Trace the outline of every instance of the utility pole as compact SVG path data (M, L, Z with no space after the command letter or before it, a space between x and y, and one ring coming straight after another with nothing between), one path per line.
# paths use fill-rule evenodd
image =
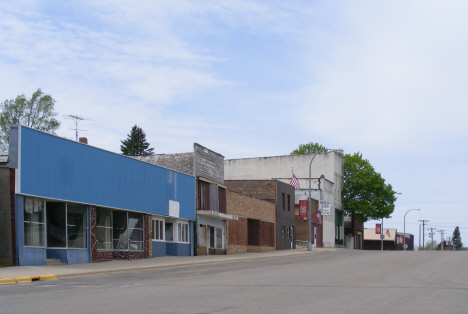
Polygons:
M441 251L445 250L444 249L444 240L443 235L445 230L440 230L437 232L440 232L441 236Z
M448 241L449 245L448 251L450 251L451 241L451 237L447 238L449 239L449 243Z
M434 233L437 229L433 227L432 226L429 230L429 227L428 230L432 231L430 232L431 240L431 250L433 250L433 235Z
M424 234L425 226L426 223L430 221L428 220L419 220L417 221L422 222L423 239L423 243L422 244L424 248L425 246L425 238Z

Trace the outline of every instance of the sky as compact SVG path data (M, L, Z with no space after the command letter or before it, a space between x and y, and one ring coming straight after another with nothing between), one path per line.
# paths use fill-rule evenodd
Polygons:
M462 239L468 241L468 167L465 159L467 154L468 80L468 2L464 1L228 1L65 1L5 0L0 3L0 102L24 94L29 97L39 88L56 99L55 108L62 127L56 132L60 136L75 139L74 122L68 115L77 115L88 119L79 122L79 136L87 137L90 145L120 153L120 145L135 124L142 128L155 153L176 153L192 151L194 141L223 155L228 159L287 155L301 144L316 142L330 148L341 148L347 153L360 152L399 194L391 219L384 219L384 228L395 228L402 233L405 213L410 209L421 209L406 214L406 231L415 235L415 245L419 244L419 220L430 220L426 227L437 228L434 238L440 241L440 229L450 236L458 225ZM370 221L364 227L374 228L376 221Z

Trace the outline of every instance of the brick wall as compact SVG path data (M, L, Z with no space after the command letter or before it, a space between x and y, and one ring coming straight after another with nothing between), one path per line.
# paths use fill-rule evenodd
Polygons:
M225 180L224 183L229 190L240 193L244 195L248 195L258 199L267 200L271 202L276 202L276 181L272 180Z
M318 211L318 201L312 200L311 206L312 222L312 229L311 231L313 236L314 227L317 228L317 247L322 247L322 224L319 224L319 221L316 215ZM305 220L297 215L295 216L296 236L296 240L301 241L308 241L308 219ZM297 204L295 212L298 213L299 211L298 206Z
M269 202L240 194L232 191L227 190L226 193L226 213L243 217L265 221L272 222L274 223L276 219L275 205Z
M248 250L249 243L255 244L259 248L254 251L265 251L274 250L276 241L275 236L275 221L276 209L275 204L270 202L243 195L227 190L226 193L226 213L239 216L238 221L229 221L227 225L228 230L227 249L227 254L244 253L248 251L252 251L252 249Z

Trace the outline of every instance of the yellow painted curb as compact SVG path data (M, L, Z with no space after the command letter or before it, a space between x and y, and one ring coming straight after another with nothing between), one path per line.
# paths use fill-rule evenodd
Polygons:
M15 278L0 278L0 284L11 284L16 283L16 282Z
M31 282L32 280L32 278L30 277L18 277L14 278L16 281L18 283Z
M58 278L55 275L51 274L47 275L43 275L39 276L39 280L41 281L48 280L55 280Z

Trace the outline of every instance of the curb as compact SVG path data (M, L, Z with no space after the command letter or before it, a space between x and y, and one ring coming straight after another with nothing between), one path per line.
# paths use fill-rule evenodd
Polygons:
M51 274L47 275L33 276L22 277L8 278L0 278L0 285L3 284L7 284L22 283L36 281L55 280L58 278L55 275Z
M128 272L133 271L138 271L144 269L174 268L177 268L189 266L193 266L209 264L222 263L226 263L238 261L254 260L274 258L279 258L295 256L308 255L314 253L328 253L336 251L336 247L324 250L318 251L304 251L301 253L296 253L286 254L278 256L259 256L241 257L233 259L219 260L214 260L196 261L177 263L173 264L151 265L142 265L140 266L122 269L101 270L78 273L58 275L58 279L74 278L79 277L83 277L102 274L111 274Z

